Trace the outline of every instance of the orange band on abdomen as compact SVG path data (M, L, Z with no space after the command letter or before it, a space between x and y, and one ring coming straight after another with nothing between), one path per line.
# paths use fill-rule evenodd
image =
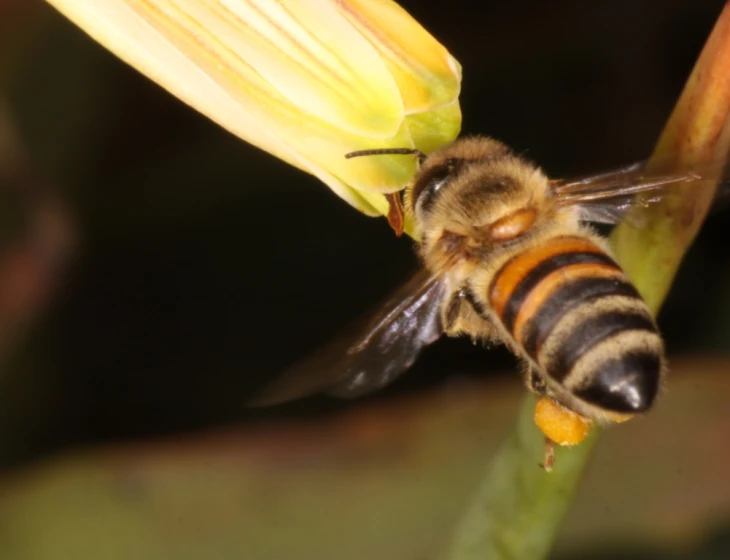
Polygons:
M507 329L512 332L515 325L515 321L523 303L534 289L547 277L557 271L571 266L587 264L598 265L620 271L618 265L601 249L587 238L572 237L556 237L538 246L526 250L512 258L496 273L489 290L489 300L492 307L501 319Z
M551 296L563 286L581 278L596 278L623 277L623 273L614 266L595 263L581 263L562 267L544 277L529 293L522 302L517 313L512 330L514 338L523 345L522 332L525 325Z

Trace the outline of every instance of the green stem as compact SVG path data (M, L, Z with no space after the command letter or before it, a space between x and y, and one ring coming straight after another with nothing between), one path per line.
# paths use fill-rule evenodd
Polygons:
M539 467L544 455L544 436L534 424L533 417L536 399L530 394L522 404L515 427L489 466L480 486L475 492L473 503L460 524L446 556L448 560L523 559L537 560L547 554L571 502L579 480L598 438L598 430L594 429L585 442L572 449L561 448L556 450L556 462L554 470L549 473Z

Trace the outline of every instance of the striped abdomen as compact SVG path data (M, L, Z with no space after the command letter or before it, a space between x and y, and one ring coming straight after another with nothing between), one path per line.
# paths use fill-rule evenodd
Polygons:
M617 412L639 412L649 408L657 394L663 359L663 346L648 308L620 268L606 253L587 238L570 236L554 237L541 245L528 249L509 260L496 272L489 289L489 302L512 337L549 377L563 385L574 395L605 410Z

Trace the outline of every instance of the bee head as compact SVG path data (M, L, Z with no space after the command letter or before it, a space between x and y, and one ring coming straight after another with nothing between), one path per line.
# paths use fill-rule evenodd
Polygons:
M411 183L405 190L405 210L414 217L423 241L430 245L445 236L449 238L471 238L480 244L491 239L497 243L517 237L532 227L548 186L547 179L540 170L525 160L513 154L505 144L487 137L465 137L428 155L412 148L367 150L347 154L347 158L367 155L392 154L417 155L421 164Z
M495 140L480 137L461 139L446 147L436 152L424 160L411 185L406 189L405 198L407 210L413 213L419 223L425 223L447 191L453 191L453 186L461 175L476 164L482 164L508 155L511 151L505 145Z

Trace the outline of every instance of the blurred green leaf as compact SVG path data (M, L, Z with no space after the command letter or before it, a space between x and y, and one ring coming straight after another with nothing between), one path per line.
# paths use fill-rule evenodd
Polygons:
M368 406L315 421L283 420L273 425L70 453L35 467L5 473L0 480L0 548L3 560L44 560L59 558L90 560L230 559L263 560L367 560L438 559L482 475L483 465L496 449L524 390L510 380L503 384L463 385L425 395ZM653 414L605 433L559 542L559 553L587 558L586 549L608 550L608 545L657 550L692 550L730 519L730 487L727 483L728 448L717 443L730 437L730 413L725 400L730 387L728 360L677 360L673 388ZM540 493L540 487L520 486L533 494L534 512L545 513L562 501L555 482L555 494ZM555 473L564 475L576 454L561 453ZM522 472L530 476L539 458L539 446L530 450L533 460ZM631 485L621 474L631 465Z

